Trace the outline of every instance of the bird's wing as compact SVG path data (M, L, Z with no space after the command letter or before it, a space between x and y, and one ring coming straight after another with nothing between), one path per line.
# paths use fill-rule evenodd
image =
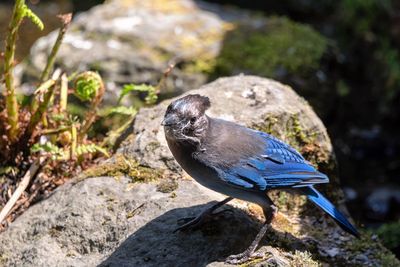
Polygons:
M247 155L239 157L235 163L229 165L219 166L205 159L203 162L217 171L220 179L233 186L251 190L263 191L268 189L281 188L302 187L320 183L326 183L330 181L327 176L319 172L304 159L300 153L290 146L282 141L268 134L256 130L251 132L259 138L254 138L255 141L260 142L260 137L263 144L261 150L254 153L251 156Z
M305 162L290 162L286 161L282 163L262 157L255 157L243 160L233 166L218 171L220 178L231 185L244 187L244 188L263 191L268 189L302 187L320 183L326 183L330 181L327 176L319 172L312 166Z

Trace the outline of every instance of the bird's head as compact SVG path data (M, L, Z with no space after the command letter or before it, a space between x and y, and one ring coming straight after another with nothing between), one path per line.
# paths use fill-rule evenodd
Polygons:
M210 107L210 102L209 98L198 94L191 94L178 99L172 102L167 109L162 124L164 127L167 138L169 138L179 142L186 142L194 144L199 144L207 129L208 125L208 119L204 112Z

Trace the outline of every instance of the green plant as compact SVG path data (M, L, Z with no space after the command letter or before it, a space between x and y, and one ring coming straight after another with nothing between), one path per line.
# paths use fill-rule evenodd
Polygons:
M19 26L25 17L30 18L39 28L43 28L43 24L37 16L26 6L24 1L16 0L6 42L4 74L5 91L4 100L0 98L0 107L6 111L0 113L0 166L0 179L10 184L1 188L16 188L11 198L0 192L0 202L7 202L0 214L0 223L12 212L17 212L18 205L27 204L18 200L23 192L32 192L33 195L27 198L31 202L41 189L45 192L63 183L65 177L70 177L80 170L88 168L97 156L109 157L109 152L105 145L116 140L117 136L128 126L130 119L115 131L111 132L102 144L97 139L91 138L88 134L99 116L99 108L105 92L105 87L101 77L97 72L87 71L69 76L60 69L53 70L55 59L72 18L72 14L60 15L62 25L39 79L38 86L32 95L28 97L21 97L17 95L14 85L14 64L15 44ZM167 76L173 68L169 67L157 86L128 84L124 87L121 93L120 100L130 93L135 92L140 94L140 98L145 97L141 104L130 107L119 105L109 110L106 116L116 115L133 117L137 112L140 106L154 104ZM58 181L53 184L46 182L42 183L40 178L34 180L35 185L33 190L32 177L42 168L42 177L51 177L51 181ZM71 111L70 104L79 106L83 111L81 117L75 116ZM80 104L71 103L69 97L72 93ZM19 179L30 163L31 166L18 184ZM17 102L22 99L22 104Z
M14 65L15 45L16 43L18 30L24 18L26 17L30 18L33 23L39 27L37 28L43 29L44 27L42 22L26 5L24 0L16 0L13 11L9 26L9 32L6 39L6 49L4 55L4 70L5 90L5 107L7 111L7 122L8 126L7 137L11 142L15 141L18 137L18 123L19 107L16 96L14 84L14 75L13 77Z
M23 201L17 202L23 192L31 192L32 196L28 198L30 203L40 190L47 191L62 183L42 183L39 178L34 180L34 188L30 179L41 169L44 177L52 177L57 180L57 174L61 174L61 177L73 175L77 165L83 168L89 165L92 159L98 155L109 156L108 151L95 142L86 138L86 134L96 119L96 112L101 102L105 90L101 78L97 73L87 72L78 75L73 90L68 90L68 76L59 69L53 70L55 58L71 20L73 14L60 15L62 26L59 31L58 37L52 49L40 78L38 87L30 97L19 97L14 86L14 57L18 30L21 23L26 16L42 30L43 24L37 16L25 5L25 1L17 0L15 3L6 40L6 50L4 54L4 98L0 100L0 107L5 111L0 113L0 165L4 166L0 177L4 183L9 183L4 188L15 188L11 197L2 197L6 194L0 194L1 202L8 202L1 210L0 217L0 223L12 212L17 212L19 206L30 204ZM71 92L78 96L85 95L84 101L89 103L85 119L81 121L67 112L68 96ZM33 163L19 183L17 178L21 177L27 165ZM18 99L23 99L23 104L18 103Z

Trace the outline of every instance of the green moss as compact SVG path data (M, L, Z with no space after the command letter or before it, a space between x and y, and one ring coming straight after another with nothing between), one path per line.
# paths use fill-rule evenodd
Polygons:
M380 254L379 255L379 259L381 263L381 266L384 267L400 266L400 262L399 261L394 254L390 253L382 253Z
M155 149L159 148L161 144L157 141L151 141L153 142L149 142L146 146L146 150L149 151L153 152Z
M317 139L319 134L317 131L303 128L299 117L300 115L296 113L291 115L290 118L286 120L284 127L282 127L282 121L280 125L278 123L280 120L276 116L268 115L264 118L264 122L261 124L251 126L255 129L271 134L288 142L292 146L299 151L300 151L303 156L314 165L318 166L322 164L326 164L329 160L329 156L326 152L322 151L318 144Z
M383 224L376 232L382 241L385 246L390 249L393 249L400 246L400 221L399 221L391 223Z
M322 265L313 259L311 253L310 253L307 251L300 251L296 250L290 263L290 266L297 267L304 266L311 267L315 267L322 266Z
M270 191L268 194L273 200L279 211L289 215L298 213L300 208L306 203L306 197L304 196L295 195L288 192L282 191Z
M157 191L164 193L170 193L177 189L178 188L178 184L176 180L172 179L163 179L157 186Z
M4 263L4 267L6 262L7 262L8 258L5 254L1 253L3 254L0 254L0 265L1 267Z
M187 73L204 73L209 74L213 72L215 68L216 64L216 59L212 58L208 59L209 58L203 59L204 58L200 58L192 62L185 64L183 71Z
M286 128L289 130L287 134L288 139L292 139L290 143L294 146L298 146L298 150L299 149L304 145L312 142L315 135L314 133L312 134L309 132L303 129L300 123L299 117L298 114L295 114L288 120L288 124Z
M269 77L275 77L280 73L285 72L290 74L299 73L303 74L318 68L320 60L326 49L328 40L310 27L306 25L294 22L284 17L271 17L263 28L259 30L255 30L251 27L243 25L227 34L223 48L217 60L216 71L219 75L224 74L230 74L233 72L244 72Z
M374 239L371 233L361 232L361 239L354 239L346 244L346 248L350 253L354 253L354 256L364 253L372 251L375 253L371 254L372 259L370 260L374 260L378 262L380 266L400 266L400 262L387 248L382 245L382 243Z
M268 115L264 117L264 121L262 124L254 125L251 127L253 128L260 131L265 132L267 133L278 137L280 135L276 128L278 126L279 120L276 116L272 115Z
M150 182L156 180L162 176L162 172L159 170L155 170L151 168L144 166L140 165L136 160L127 158L121 154L117 154L113 159L103 164L92 167L85 171L78 177L78 181L86 178L93 177L110 176L114 177L127 176L131 177L133 182Z

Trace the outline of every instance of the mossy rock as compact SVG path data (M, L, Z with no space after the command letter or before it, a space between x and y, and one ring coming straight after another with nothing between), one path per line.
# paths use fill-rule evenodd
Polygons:
M96 177L109 176L117 178L123 176L127 176L131 178L133 182L151 182L161 178L163 173L161 170L155 170L151 168L141 165L134 159L128 158L121 154L117 154L116 156L105 162L96 166L93 166L86 170L80 175L76 178L75 183L91 177Z
M328 40L323 36L309 26L292 21L285 17L270 17L265 24L257 28L251 25L241 24L225 36L224 44L221 52L216 61L215 73L219 75L243 72L247 74L253 74L266 77L277 78L287 75L306 75L319 68L320 61L328 45Z
M385 246L390 249L400 251L400 221L384 224L377 229L376 233L380 238Z

